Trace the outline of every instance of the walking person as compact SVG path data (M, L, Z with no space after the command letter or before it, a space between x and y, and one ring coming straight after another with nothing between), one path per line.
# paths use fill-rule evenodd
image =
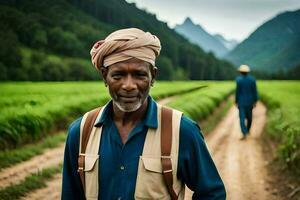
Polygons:
M252 122L252 111L254 106L255 108L258 98L257 89L256 85L256 81L254 77L249 75L250 70L249 66L245 65L241 65L238 69L239 73L240 71L240 77L239 75L236 79L236 89L235 102L239 110L240 128L241 126L242 135L241 140L245 139L250 132L250 130Z
M117 30L94 45L91 51L92 63L102 74L104 83L108 88L111 99L105 106L92 110L73 122L69 128L64 155L62 193L62 200L86 199L91 200L101 199L106 200L157 199L184 199L185 184L194 192L193 199L220 200L225 200L226 196L225 188L207 148L199 126L180 112L157 104L149 94L150 89L154 84L157 72L155 61L160 52L161 48L159 39L150 33L134 28Z

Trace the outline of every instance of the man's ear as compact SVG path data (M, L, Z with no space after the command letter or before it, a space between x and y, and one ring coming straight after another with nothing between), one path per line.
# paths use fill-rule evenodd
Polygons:
M151 79L152 77L151 81L151 85L152 87L156 79L157 75L157 67L156 66L152 66L151 69Z
M106 87L107 84L107 80L106 82L107 79L108 69L104 67L101 67L101 72L103 79L103 80L105 84Z

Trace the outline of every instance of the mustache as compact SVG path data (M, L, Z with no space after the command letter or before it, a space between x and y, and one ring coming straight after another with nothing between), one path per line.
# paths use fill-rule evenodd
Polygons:
M124 97L134 97L139 96L139 93L137 92L120 92L116 95Z

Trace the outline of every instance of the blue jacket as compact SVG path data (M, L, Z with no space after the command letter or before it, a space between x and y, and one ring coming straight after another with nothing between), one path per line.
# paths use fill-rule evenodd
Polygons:
M103 112L103 114L95 126L103 126L102 136L99 151L100 155L100 165L99 169L100 179L100 194L99 199L116 199L120 198L126 200L134 199L134 195L139 157L142 153L145 138L148 128L158 128L157 109L155 101L149 96L147 111L143 119L134 129L129 135L127 142L123 145L116 126L113 121L111 114L112 110L112 102L110 102ZM210 200L226 200L226 195L224 185L219 175L212 159L207 149L200 129L195 122L183 116L181 120L180 129L180 134L179 155L177 177L185 183L190 189L194 191L193 199ZM77 162L79 147L79 137L81 117L70 126L65 149L63 169L62 196L62 200L81 200L85 199L79 176L77 172L78 165ZM120 170L121 165L124 169Z
M257 91L256 82L255 78L249 75L241 75L236 78L236 96L235 101L238 105L239 106L252 106L258 100L258 96Z

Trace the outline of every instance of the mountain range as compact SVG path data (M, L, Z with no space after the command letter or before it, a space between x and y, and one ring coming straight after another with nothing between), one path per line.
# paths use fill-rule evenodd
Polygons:
M217 57L221 58L225 56L228 52L236 46L238 42L235 40L227 40L221 35L220 34L212 35L209 33L203 28L199 24L195 24L188 16L183 23L175 26L175 31L187 38L189 41L197 45L207 52L213 52Z
M248 64L253 70L270 73L289 70L300 64L300 9L295 11L290 11L282 13L267 21L260 26L245 40L241 43L225 57L237 66L241 64Z

